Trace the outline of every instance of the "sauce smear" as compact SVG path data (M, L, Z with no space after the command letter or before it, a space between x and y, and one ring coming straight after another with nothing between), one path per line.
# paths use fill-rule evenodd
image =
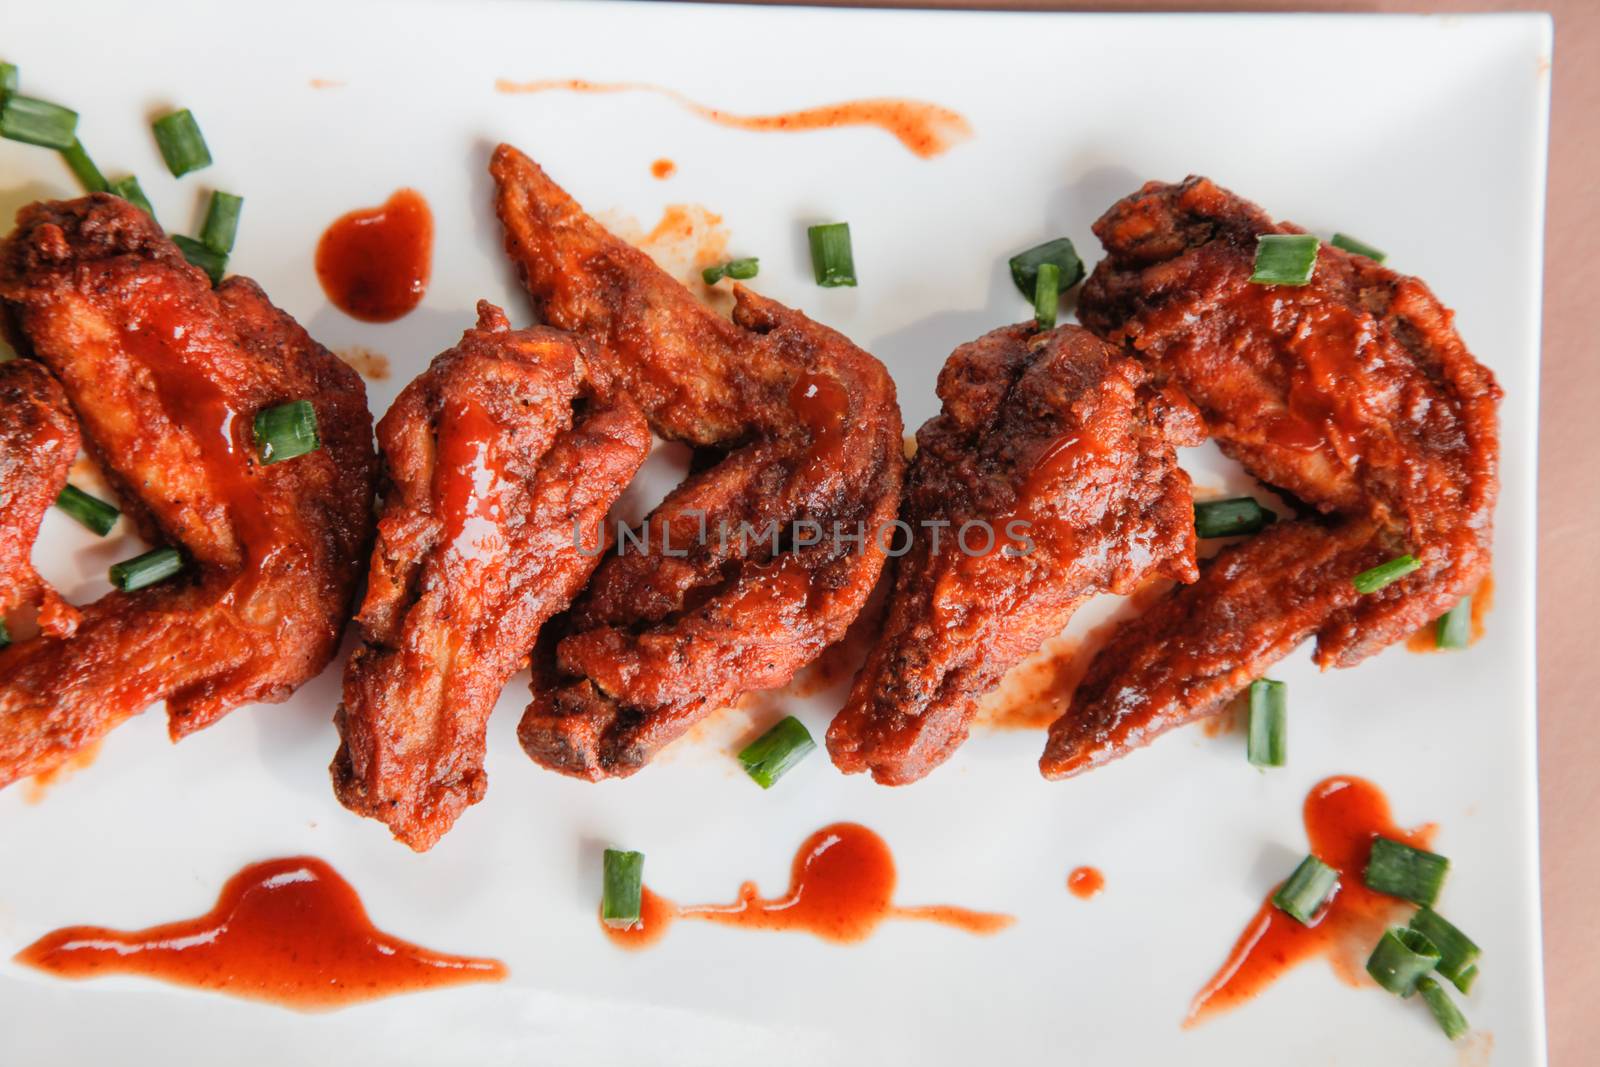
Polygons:
M1336 894L1313 926L1304 926L1272 905L1270 894L1237 941L1224 964L1193 1000L1186 1026L1249 1001L1289 969L1314 956L1325 956L1340 979L1354 986L1367 981L1363 964L1387 927L1408 915L1411 904L1366 888L1363 876L1374 836L1385 836L1422 849L1429 845L1435 828L1431 825L1407 832L1394 824L1385 795L1375 784L1353 776L1330 777L1313 787L1304 804L1303 817L1312 853L1341 874Z
M898 874L889 847L875 832L854 822L829 825L809 836L795 855L788 892L776 898L762 898L753 882L742 884L735 902L723 905L678 905L644 887L639 921L626 930L601 926L616 945L640 949L659 940L675 919L691 919L760 930L801 931L838 944L864 941L885 919L907 919L936 922L977 934L992 934L1012 924L1011 916L944 905L902 907L892 902Z
M379 207L354 210L334 221L321 236L315 255L316 273L329 300L351 317L368 322L392 322L413 310L422 298L430 277L434 219L426 201L417 191L403 187Z
M386 996L471 982L498 981L509 973L500 961L437 953L386 934L372 925L354 888L322 860L299 856L249 865L228 881L211 911L196 918L130 932L91 926L68 927L49 934L17 953L16 961L65 978L81 979L119 973L132 974L303 1010L327 1010Z
M669 158L658 158L651 164L651 173L657 180L664 180L673 176L676 171L676 164Z
M1105 881L1103 873L1099 869L1092 866L1079 866L1069 873L1067 885L1070 892L1079 899L1088 900L1098 895L1104 888Z

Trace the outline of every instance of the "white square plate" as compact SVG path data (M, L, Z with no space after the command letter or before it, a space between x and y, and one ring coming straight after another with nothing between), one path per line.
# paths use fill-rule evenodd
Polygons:
M27 90L82 112L81 137L108 174L136 173L168 226L193 232L206 188L223 187L247 198L233 263L333 349L362 345L388 356L394 376L368 385L375 412L468 325L480 296L529 316L501 250L484 164L495 141L519 144L594 212L651 221L670 203L701 203L722 216L733 253L763 257L757 288L842 330L885 361L897 378L908 431L935 412L933 377L954 345L1030 313L1005 273L1009 253L1064 233L1094 262L1093 219L1143 180L1201 173L1320 234L1340 229L1376 243L1459 312L1459 331L1505 386L1495 603L1485 639L1463 655L1418 656L1396 647L1356 670L1317 675L1304 649L1274 673L1292 687L1293 748L1287 768L1260 774L1246 764L1241 737L1184 730L1085 778L1047 784L1035 770L1041 734L979 730L949 765L915 787L892 791L837 774L819 754L768 794L744 779L729 751L782 708L821 734L841 695L772 696L697 733L636 778L595 787L538 770L514 741L526 680L512 681L490 730L490 793L433 852L418 857L337 805L328 784L337 665L281 706L247 708L174 748L155 709L112 734L95 763L30 804L23 786L0 793L0 958L64 923L136 927L204 912L227 877L250 860L304 853L325 857L358 887L378 925L427 946L504 958L511 978L312 1016L123 977L73 984L0 962L0 1063L230 1062L239 1064L970 1063L1417 1064L1461 1062L1420 1005L1341 985L1321 962L1306 963L1245 1008L1185 1031L1185 1009L1269 888L1305 848L1299 808L1310 785L1332 773L1362 774L1387 789L1403 826L1435 821L1454 870L1442 907L1483 945L1483 978L1463 1006L1479 1032L1466 1057L1525 1066L1543 1061L1536 848L1533 612L1536 387L1550 21L1542 16L1404 18L933 13L572 3L107 2L3 0L5 58L20 65ZM594 922L601 846L646 850L651 886L686 902L730 899L742 878L781 892L793 850L810 831L840 818L864 822L887 838L900 862L900 899L1009 911L1018 923L991 939L924 924L892 923L858 946L686 923L643 954L614 950ZM357 324L328 305L312 272L312 249L325 224L404 185L422 190L436 213L434 280L419 311L389 326ZM648 93L502 95L495 79L570 78L653 82L738 113L769 113L857 97L904 96L942 103L970 119L974 138L928 161L871 127L791 135L726 130ZM51 513L36 556L72 599L98 596L108 560L132 553L130 540L103 544ZM195 110L218 163L178 183L166 176L147 128L150 114L175 105ZM78 192L49 151L0 143L0 210ZM826 291L811 283L802 227L825 217L851 221L861 287ZM1204 448L1184 457L1203 485L1241 484L1235 470ZM1105 871L1106 892L1084 903L1062 885L1080 862ZM662 155L679 167L668 182L649 174Z

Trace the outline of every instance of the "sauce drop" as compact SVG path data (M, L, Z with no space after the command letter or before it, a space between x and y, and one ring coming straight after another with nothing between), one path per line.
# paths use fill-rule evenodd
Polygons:
M1196 1023L1216 1013L1231 1009L1253 998L1284 973L1312 956L1325 956L1337 975L1351 986L1365 982L1364 962L1388 925L1405 916L1411 905L1365 887L1363 876L1374 836L1385 836L1422 849L1428 846L1435 828L1430 825L1409 832L1393 824L1387 799L1376 785L1359 777L1341 776L1326 779L1313 787L1304 804L1303 817L1312 853L1341 874L1338 889L1313 926L1305 926L1277 909L1268 897L1234 945L1225 963L1193 1000L1186 1025Z
M412 311L421 300L430 277L433 233L433 219L426 200L415 190L404 188L394 193L382 206L351 211L333 222L321 236L315 255L316 273L329 300L351 317L368 322L391 322Z
M386 934L372 925L354 888L322 860L300 857L271 860L247 866L226 883L212 911L196 918L129 932L88 926L61 928L18 952L16 961L65 978L79 979L119 973L132 974L303 1010L327 1010L381 997L470 982L499 981L509 972L500 961L437 953Z
M507 483L502 456L496 446L500 434L498 426L481 404L466 399L442 413L438 430L433 492L440 510L439 519L443 526L442 540L451 544L458 555L467 560L478 560L498 545L501 538L500 525L504 518L498 490Z
M1067 880L1067 887L1074 896L1082 900L1088 900L1098 895L1104 888L1105 881L1102 871L1092 866L1079 866L1071 871Z
M992 934L1012 924L1011 916L944 905L902 907L892 902L898 874L888 844L872 830L853 822L829 825L809 836L795 855L788 892L777 898L762 898L753 882L742 884L735 902L723 905L678 905L644 887L639 922L623 930L601 926L614 943L627 948L643 948L658 941L675 919L696 920L769 931L800 931L837 944L866 940L884 920L893 918L935 922L982 935Z
M1493 602L1494 581L1492 575L1486 575L1472 594L1470 613L1470 634L1468 640L1469 646L1481 639L1485 632L1485 620ZM1437 641L1436 623L1431 623L1414 633L1407 639L1406 647L1410 652L1423 653L1445 651L1438 648Z
M659 180L664 180L673 176L677 169L676 164L669 158L658 158L651 165L652 176Z

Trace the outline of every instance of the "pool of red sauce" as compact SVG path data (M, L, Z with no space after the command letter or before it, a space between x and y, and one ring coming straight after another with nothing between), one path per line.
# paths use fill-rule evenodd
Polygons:
M213 909L202 916L131 932L81 925L51 932L18 953L15 961L64 978L79 979L116 974L130 974L308 1011L327 1010L382 997L466 983L502 980L509 972L500 961L439 953L389 935L373 926L354 888L322 860L296 856L248 865L225 884Z
M415 189L401 188L379 207L358 209L345 214L331 224L320 238L315 255L316 273L329 300L351 317L368 322L391 322L407 314L420 303L430 278L434 220L426 200Z
M1470 628L1469 645L1477 643L1485 633L1485 620L1493 602L1494 583L1492 575L1487 575L1473 592L1470 613ZM1438 648L1436 623L1430 623L1407 638L1406 647L1410 652L1427 653L1442 651Z
M1104 890L1105 882L1104 874L1097 868L1092 866L1078 866L1071 871L1067 880L1067 887L1074 896L1082 900L1090 900Z
M1273 906L1270 893L1236 942L1224 964L1193 1000L1186 1024L1193 1024L1252 999L1287 971L1314 956L1324 956L1341 979L1354 986L1365 981L1364 962L1388 926L1404 918L1412 908L1407 902L1367 889L1362 878L1374 836L1384 836L1426 849L1436 828L1430 824L1416 830L1403 830L1393 822L1386 796L1375 784L1357 777L1337 775L1315 785L1304 803L1303 816L1312 854L1340 872L1339 888L1312 926L1304 926Z
M635 950L656 943L675 920L697 920L758 930L804 932L834 943L853 943L867 939L885 919L907 919L939 923L981 935L993 934L1014 922L1011 916L945 905L899 906L892 901L898 875L888 844L872 830L855 823L837 823L812 833L795 854L788 891L776 898L761 898L753 881L742 884L736 900L728 904L679 905L644 887L639 921L625 930L601 925L614 944Z

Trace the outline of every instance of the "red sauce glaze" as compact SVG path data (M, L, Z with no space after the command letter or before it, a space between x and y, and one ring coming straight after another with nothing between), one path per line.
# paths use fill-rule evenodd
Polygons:
M1103 873L1097 868L1090 866L1079 866L1071 871L1067 880L1067 886L1070 892L1079 899L1088 900L1098 895L1104 888L1105 881Z
M371 999L464 983L502 980L509 972L500 961L437 953L386 934L372 925L354 888L322 860L300 856L248 865L226 883L213 910L199 917L131 932L87 926L65 928L48 934L17 954L16 961L65 978L82 979L122 972L303 1010L328 1010Z
M800 422L811 434L811 444L800 475L808 481L818 480L829 471L842 465L848 419L849 394L837 379L828 375L805 372L800 375L791 389L789 397L790 407Z
M1470 628L1469 645L1477 643L1485 633L1485 620L1493 602L1494 583L1492 575L1487 575L1473 592L1470 613ZM1431 623L1411 635L1406 644L1407 649L1412 652L1425 653L1440 651L1437 644L1436 623Z
M1313 925L1306 927L1273 906L1270 895L1240 936L1222 967L1194 998L1187 1021L1191 1024L1250 1000L1287 971L1312 956L1325 956L1340 978L1353 986L1365 981L1364 962L1388 926L1405 917L1412 907L1405 902L1367 889L1363 876L1374 836L1385 836L1423 849L1429 845L1436 827L1430 825L1408 832L1393 823L1387 799L1377 786L1361 778L1341 776L1327 779L1313 787L1304 804L1304 821L1312 853L1340 873L1339 889Z
M576 78L519 82L499 78L494 85L500 93L523 94L556 90L591 93L647 92L665 96L703 118L726 127L763 132L796 132L864 125L875 126L894 136L911 152L921 158L932 158L971 136L971 126L963 116L948 108L920 101L890 98L854 100L777 114L751 116L735 114L698 103L673 90L651 84L631 82L597 82Z
M657 941L675 919L691 919L762 930L801 931L838 944L865 941L885 919L898 918L936 922L979 934L992 934L1012 924L1011 916L944 905L905 907L892 902L898 874L888 845L874 831L853 822L829 825L809 836L795 855L788 892L777 898L762 898L753 882L741 885L736 902L723 905L677 905L645 888L641 902L641 921L624 930L601 926L614 943L627 948L643 948Z
M506 484L505 459L494 446L501 432L489 413L478 403L466 400L444 412L439 426L433 493L439 507L443 541L451 543L459 555L468 560L480 558L500 536L499 528L503 517L497 488Z
M415 190L404 188L396 192L380 207L354 210L336 220L325 230L316 249L315 263L318 277L329 300L351 317L368 322L393 322L418 306L430 278L434 220L426 200Z
M673 176L677 169L676 164L669 158L659 158L652 163L651 168L652 176L659 180L664 180Z

